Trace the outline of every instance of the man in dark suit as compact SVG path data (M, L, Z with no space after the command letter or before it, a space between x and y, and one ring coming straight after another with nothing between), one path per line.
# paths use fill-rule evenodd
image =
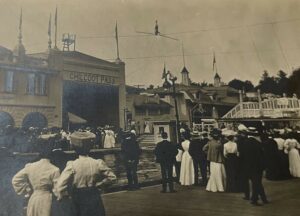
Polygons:
M192 132L192 137L189 149L189 153L191 156L193 160L195 175L195 185L199 185L199 167L201 173L202 181L201 185L206 185L207 183L207 157L204 151L203 152L203 147L207 144L208 140L207 135L205 132L201 137L199 133Z
M245 172L245 173L250 180L252 185L252 189L251 204L256 205L256 206L261 205L258 203L258 199L259 195L260 197L263 202L263 203L267 204L268 202L262 183L262 178L264 167L264 161L263 148L262 144L259 140L259 135L257 131L255 131L254 127L253 129L249 128L250 130L248 133L248 138L244 140L244 146L243 148L244 152L240 155L243 160L244 165L243 168Z
M174 189L173 179L172 175L173 171L173 165L176 161L176 156L178 152L176 145L175 145L166 139L168 139L168 135L165 131L162 134L162 141L158 143L154 151L155 157L156 155L156 161L160 164L161 168L162 180L162 193L166 193L167 189L167 184L169 184L169 191L172 193L176 192Z
M134 130L131 130L130 133L126 133L121 146L121 152L123 155L124 160L125 164L128 182L128 189L131 190L135 190L139 189L137 172L137 168L139 161L139 157L141 153L141 150L137 141L136 140L136 135Z

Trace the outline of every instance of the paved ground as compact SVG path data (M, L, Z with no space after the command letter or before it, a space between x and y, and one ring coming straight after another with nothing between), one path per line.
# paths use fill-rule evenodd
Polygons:
M206 192L204 187L187 187L177 186L176 189L178 192L174 194L162 194L158 191L162 189L158 186L149 187L138 191L128 192L120 192L103 195L104 202L106 207L107 216L220 216L288 216L300 215L300 179L294 179L285 181L264 181L265 189L271 204L258 207L253 206L246 201L242 200L242 194L228 193L216 193Z

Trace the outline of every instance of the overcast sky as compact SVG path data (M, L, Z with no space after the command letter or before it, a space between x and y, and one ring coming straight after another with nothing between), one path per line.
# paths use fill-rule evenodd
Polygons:
M126 64L126 82L132 85L143 84L148 85L152 83L156 85L161 84L161 75L164 62L169 70L179 77L183 64L181 48L181 42L159 37L138 35L136 31L153 32L156 18L159 23L159 30L163 33L179 39L184 43L186 66L189 71L192 81L197 82L207 81L212 83L214 74L212 69L213 57L213 50L216 54L217 70L225 83L235 78L244 80L248 79L256 84L265 68L273 76L281 69L289 73L292 69L300 66L300 0L174 0L34 0L0 0L0 45L12 49L17 43L18 21L21 6L23 10L23 42L28 53L41 52L47 49L47 34L49 14L54 15L56 4L58 8L58 33L60 42L62 33L73 33L77 35L77 50L104 59L116 59L116 48L114 36L116 19L118 21L119 41L121 58Z

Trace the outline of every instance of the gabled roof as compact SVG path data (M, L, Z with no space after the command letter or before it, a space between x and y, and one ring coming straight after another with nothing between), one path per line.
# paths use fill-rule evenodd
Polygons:
M189 72L185 66L184 66L181 72L182 73L189 73Z
M214 77L216 79L220 79L221 78L217 72Z

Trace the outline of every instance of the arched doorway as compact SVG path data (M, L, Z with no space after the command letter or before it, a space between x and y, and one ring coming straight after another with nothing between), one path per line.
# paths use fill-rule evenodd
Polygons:
M22 124L23 127L27 128L32 127L43 128L47 127L48 124L47 119L44 115L38 112L34 112L27 114L24 118Z
M2 112L1 110L0 115L0 128L7 127L5 126L10 125L14 126L14 120L10 114L6 112Z

